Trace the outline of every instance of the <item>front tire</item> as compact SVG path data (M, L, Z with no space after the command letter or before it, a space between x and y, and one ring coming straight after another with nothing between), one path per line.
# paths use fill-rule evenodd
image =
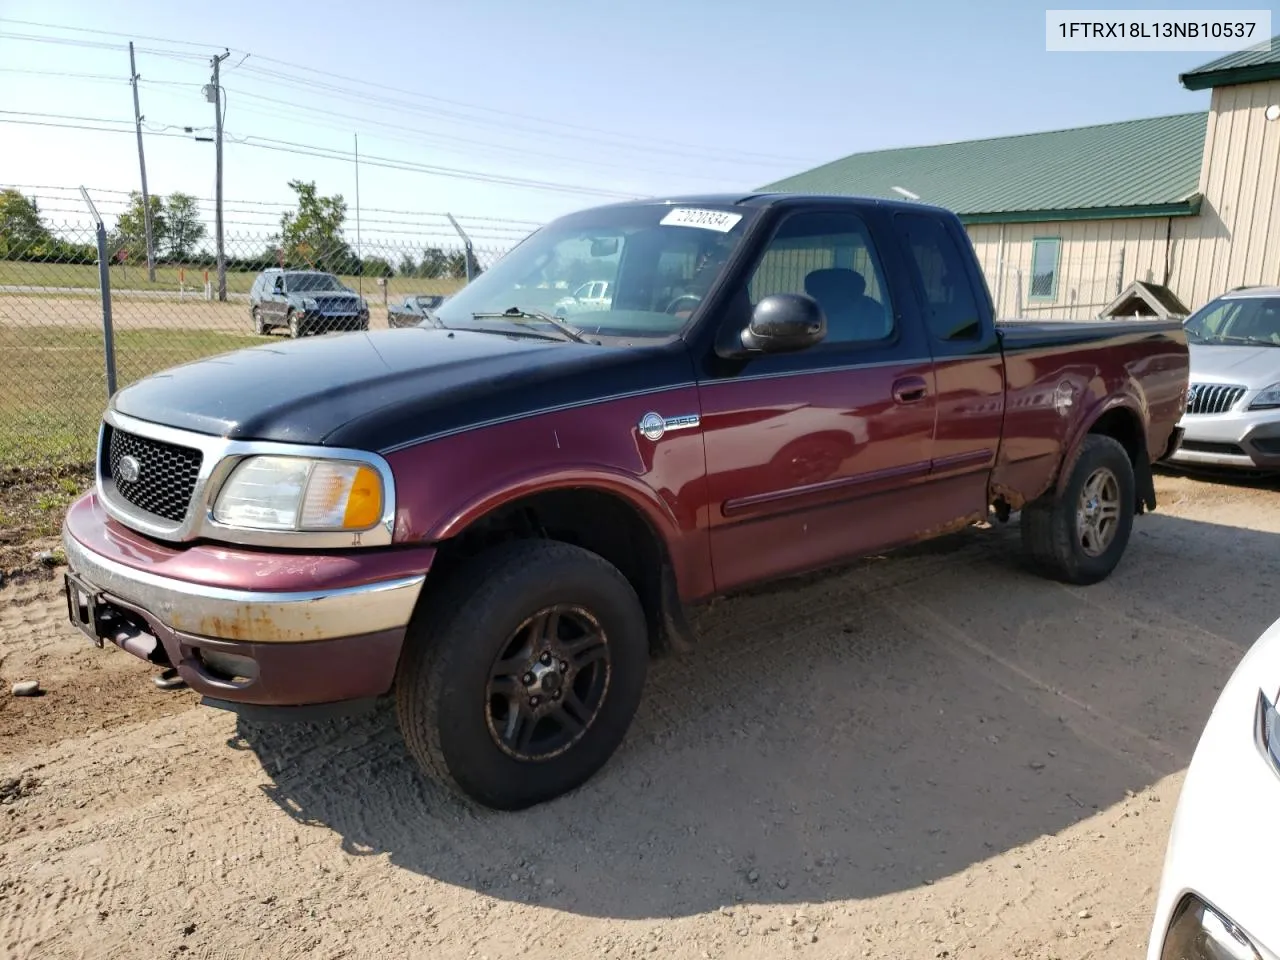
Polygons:
M256 305L251 311L255 336L266 336L270 329L265 323L259 308Z
M296 313L290 311L288 315L288 329L291 338L298 339L302 334L299 318Z
M616 568L594 553L562 542L539 540L505 544L484 553L459 570L412 624L396 682L397 717L406 745L419 764L461 794L493 809L518 810L558 797L587 781L605 764L624 739L641 698L649 656L645 615L634 589Z
M1060 497L1045 496L1023 508L1020 521L1022 545L1034 565L1047 576L1070 584L1087 585L1099 582L1111 574L1122 557L1130 537L1136 505L1136 485L1132 463L1122 444L1106 435L1088 434Z

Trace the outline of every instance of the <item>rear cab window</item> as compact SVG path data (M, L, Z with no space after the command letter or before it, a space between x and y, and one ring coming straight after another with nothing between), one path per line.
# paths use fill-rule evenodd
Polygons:
M982 308L969 276L969 260L945 223L934 215L901 212L894 215L895 227L903 246L928 330L935 342L970 343L981 340L989 332Z

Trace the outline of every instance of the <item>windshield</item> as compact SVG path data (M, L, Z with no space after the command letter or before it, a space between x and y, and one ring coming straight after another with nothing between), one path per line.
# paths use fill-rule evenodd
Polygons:
M530 315L545 314L565 319L583 333L602 336L661 338L677 335L721 271L756 213L750 208L722 206L697 207L639 204L599 208L561 218L532 234L487 271L442 304L435 314L447 328L502 328L516 325L495 317L476 317L513 311ZM554 327L534 321L520 326Z
M1191 343L1219 345L1255 345L1280 346L1280 297L1262 297L1221 298L1210 303L1190 317L1183 326Z
M290 292L339 291L344 289L337 279L330 275L317 273L300 273L296 274L287 274L285 278L286 289Z

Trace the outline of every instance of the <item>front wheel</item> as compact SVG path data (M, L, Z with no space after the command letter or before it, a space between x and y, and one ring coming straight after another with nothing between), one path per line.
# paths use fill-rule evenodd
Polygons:
M264 321L259 307L255 306L251 310L254 332L258 336L263 336L267 335L269 328Z
M645 615L635 591L619 571L600 556L566 543L538 540L503 545L484 553L452 577L438 604L428 604L410 630L396 683L398 723L409 751L421 765L463 795L494 809L518 810L552 799L591 779L623 741L639 703L649 658Z
M299 318L296 313L291 311L288 316L288 329L291 338L298 339L302 334Z
M1106 579L1118 564L1129 541L1136 505L1136 485L1132 463L1124 447L1113 438L1103 435L1087 435L1060 497L1046 496L1024 508L1020 520L1022 543L1032 562L1047 575L1067 583L1087 585Z

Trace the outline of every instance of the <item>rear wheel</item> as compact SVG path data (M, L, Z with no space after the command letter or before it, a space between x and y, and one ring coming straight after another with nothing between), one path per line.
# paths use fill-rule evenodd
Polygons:
M616 568L597 555L569 544L542 540L512 543L488 551L455 574L435 605L428 604L411 629L396 684L397 716L408 750L423 767L457 791L491 808L513 810L550 800L584 783L605 764L624 738L639 703L649 661L645 614L631 585Z
M1096 583L1106 578L1117 566L1127 546L1135 513L1136 489L1133 467L1123 446L1110 436L1092 434L1087 436L1060 497L1047 496L1023 508L1020 521L1023 546L1034 564L1045 574L1061 581L1081 585Z

